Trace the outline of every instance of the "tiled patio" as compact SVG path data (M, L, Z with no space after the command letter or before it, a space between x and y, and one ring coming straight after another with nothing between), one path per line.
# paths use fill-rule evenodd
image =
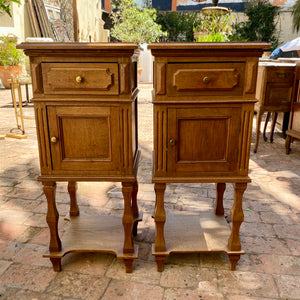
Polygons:
M53 272L50 260L41 256L46 252L49 239L46 221L46 200L41 186L36 180L39 173L38 152L34 120L25 120L25 127L28 138L21 140L9 138L0 141L0 299L45 299L49 300L68 299L154 299L177 300L184 299L227 300L300 299L300 143L296 141L292 145L291 155L285 155L284 139L279 131L275 133L273 145L261 139L257 154L251 151L250 174L252 181L245 192L243 206L245 219L240 232L243 250L247 253L238 262L236 271L229 271L227 256L222 254L198 254L172 255L167 259L164 272L158 274L151 249L155 233L152 215L155 197L151 180L152 136L152 118L151 85L142 84L139 100L139 142L142 155L138 176L139 184L139 208L144 212L144 220L140 223L136 242L139 246L139 258L134 263L133 274L125 274L123 262L108 254L69 254L62 261L62 271L58 273ZM81 214L122 214L123 203L120 185L112 183L79 183L78 194ZM172 184L167 187L165 200L167 210L212 210L215 196L214 184ZM10 91L0 89L0 134L4 134L16 126L14 112L11 102ZM69 198L65 184L59 183L57 191L57 205L61 217L59 224L61 236L68 225L64 218L69 208ZM224 202L226 216L233 203L233 190L231 185L227 185ZM32 110L32 106L23 109Z

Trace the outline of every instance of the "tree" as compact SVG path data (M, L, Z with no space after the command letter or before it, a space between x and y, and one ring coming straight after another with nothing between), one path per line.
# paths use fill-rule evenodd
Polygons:
M4 13L4 12L8 14L11 18L12 17L11 13L10 6L12 2L19 4L21 4L20 1L16 0L0 0L0 14Z
M155 22L156 18L156 10L152 8L143 8L143 9L134 3L134 0L117 0L112 3L113 11L112 15L112 19L114 26L111 30L111 36L116 38L121 41L126 42L132 42L137 44L148 43L158 41L160 37L164 35L164 33L161 29L161 26Z
M294 31L298 32L300 28L300 1L298 0L297 0L294 5L293 8L292 12L293 20L293 27Z

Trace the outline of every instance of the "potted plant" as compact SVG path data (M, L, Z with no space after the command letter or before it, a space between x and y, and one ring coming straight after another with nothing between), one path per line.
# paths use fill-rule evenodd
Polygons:
M9 78L13 76L14 78L22 73L22 67L21 63L23 62L24 56L23 51L16 49L17 41L17 37L11 34L12 35L0 36L0 78L4 87L9 88L10 86L8 82Z

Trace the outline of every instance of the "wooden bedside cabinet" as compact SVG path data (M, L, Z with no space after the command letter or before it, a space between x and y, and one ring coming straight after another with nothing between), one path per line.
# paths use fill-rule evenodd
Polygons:
M300 63L299 61L296 65L295 70L295 75L293 88L293 92L291 104L291 114L289 122L289 127L285 134L287 134L285 148L286 146L286 154L289 154L291 150L290 146L292 141L296 138L296 139L300 139L300 84L299 86L300 78Z
M49 256L55 271L61 271L61 257L70 252L100 252L113 253L125 262L127 272L131 272L133 259L137 259L137 246L134 247L132 236L137 234L137 223L140 219L137 204L138 185L136 178L140 153L138 149L137 132L137 97L138 93L136 75L138 50L135 44L86 43L23 43L17 48L24 49L30 60L33 89L33 97L39 146L41 173L39 179L43 184L48 203L47 218L50 234ZM122 182L122 190L124 198L124 213L122 218L115 216L80 216L76 196L76 181L103 181ZM55 201L56 181L67 181L70 198L70 227L61 241L58 232L58 213Z
M264 140L267 140L265 133L270 113L273 112L271 128L270 141L273 142L273 135L278 112L289 112L291 109L291 103L295 69L295 63L273 62L259 62L256 95L258 101L257 105L257 115L256 136L254 152L256 153L259 145L260 128L263 112L268 112L264 128L263 135Z
M242 207L242 197L249 181L248 169L255 97L258 58L269 45L264 43L161 43L148 45L154 57L154 91L153 95L154 113L154 155L153 178L156 195L155 213L156 235L153 251L157 263L158 271L162 271L165 257L171 253L212 252L226 252L229 256L231 269L234 270L237 262L243 253L239 237L239 229L244 217ZM200 215L194 212L164 212L164 195L166 183L180 183L211 182L216 184L217 194L214 213L207 212ZM232 228L231 231L224 218L223 197L226 182L233 183L235 193L233 206L231 210Z

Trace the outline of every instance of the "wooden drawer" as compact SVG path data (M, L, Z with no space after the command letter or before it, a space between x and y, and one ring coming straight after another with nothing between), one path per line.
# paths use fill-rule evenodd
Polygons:
M117 95L119 92L119 80L118 63L42 63L42 76L44 92L46 94L80 94Z
M205 63L169 63L167 66L167 92L168 96L190 96L194 95L205 96L243 96L245 65L243 62L227 62L221 63L207 62Z
M281 67L279 68L273 67L267 69L267 81L270 82L291 83L290 84L292 87L294 76L294 67L285 67L287 68Z

